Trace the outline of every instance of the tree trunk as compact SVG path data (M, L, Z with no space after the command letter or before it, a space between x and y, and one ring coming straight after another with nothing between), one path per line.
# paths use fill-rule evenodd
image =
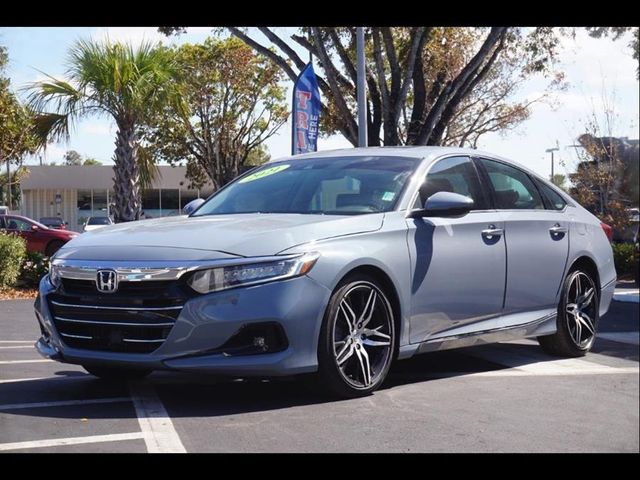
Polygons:
M114 214L114 221L118 223L139 220L141 215L141 194L139 180L138 153L138 143L133 122L118 122L118 129L116 141L116 148L114 154L114 199L115 203Z

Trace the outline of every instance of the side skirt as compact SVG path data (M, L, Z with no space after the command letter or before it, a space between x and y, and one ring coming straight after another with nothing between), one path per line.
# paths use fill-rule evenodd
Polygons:
M553 311L530 322L460 333L445 332L437 337L429 339L419 344L406 345L400 348L399 359L408 358L416 354L428 352L459 348L485 344L516 340L529 337L534 337L552 334L556 332L557 328L556 320L557 312ZM508 316L501 320L507 320Z

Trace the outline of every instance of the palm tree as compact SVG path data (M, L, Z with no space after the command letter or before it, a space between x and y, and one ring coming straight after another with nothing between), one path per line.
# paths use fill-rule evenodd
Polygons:
M144 43L135 49L130 44L84 41L80 40L69 51L67 80L61 80L47 75L49 80L30 84L29 103L40 114L37 121L39 134L51 141L68 140L71 128L81 119L93 115L107 115L113 118L117 127L114 157L114 191L115 209L114 214L116 222L139 220L141 212L141 180L148 179L149 158L140 149L139 126L168 102L179 102L179 97L175 80L176 69L171 51L159 45ZM46 108L52 108L53 112L47 112Z

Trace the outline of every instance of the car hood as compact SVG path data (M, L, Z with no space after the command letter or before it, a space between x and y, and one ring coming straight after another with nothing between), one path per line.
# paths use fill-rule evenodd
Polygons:
M201 252L202 257L211 257L213 251L223 255L250 256L262 256L273 255L297 245L330 238L378 230L382 226L384 213L351 216L284 214L244 214L191 217L170 217L117 224L84 233L65 245L59 255L87 259L90 250L96 254L109 251L109 255L117 255L118 250L126 257L140 255L131 252L146 250L144 257L150 259L151 251L156 250L160 261L163 255L170 255L170 250L183 249L192 251L187 257L198 256L197 251Z

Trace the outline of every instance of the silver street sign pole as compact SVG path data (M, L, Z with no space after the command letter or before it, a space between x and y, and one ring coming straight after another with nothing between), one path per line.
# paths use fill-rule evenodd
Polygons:
M365 45L364 34L364 27L357 27L357 92L358 114L358 147L367 147L367 119L366 108L367 104L366 95L366 80L365 57L365 53L364 49Z

